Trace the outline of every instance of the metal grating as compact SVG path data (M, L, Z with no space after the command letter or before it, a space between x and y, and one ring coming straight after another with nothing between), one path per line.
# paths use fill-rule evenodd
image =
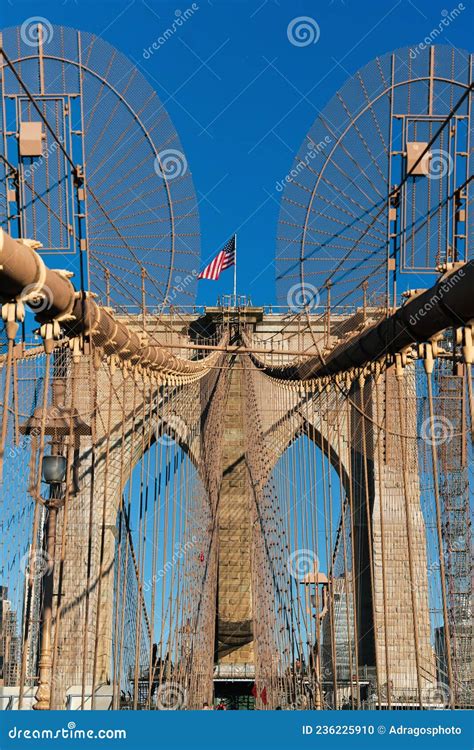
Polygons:
M70 254L67 266L73 269L82 286L98 294L100 301L120 308L157 310L168 303L188 304L194 301L200 244L198 210L190 171L179 139L168 115L151 86L129 60L101 38L60 26L38 29L37 23L33 29L11 28L2 32L3 47L23 85L3 60L1 92L3 107L1 123L2 151L9 177L0 188L0 221L13 235L36 239L43 244L43 253ZM19 155L17 135L21 121L32 122L42 120L29 95L33 98L51 129L43 123L43 156L33 157ZM84 178L78 181L69 160L84 171ZM81 251L87 255L87 263L79 263Z
M461 50L436 46L419 52L405 48L376 59L355 74L332 99L315 121L298 152L282 196L277 244L277 288L279 301L287 300L296 285L306 286L305 299L322 305L328 302L328 288L332 287L330 304L362 303L364 292L371 304L393 304L402 285L405 289L410 279L399 280L400 273L434 273L437 265L446 261L467 259L468 235L472 229L468 177L472 170L471 124L472 100L468 95L452 117L448 116L472 83L472 56ZM407 144L414 141L431 142L430 176L406 175Z

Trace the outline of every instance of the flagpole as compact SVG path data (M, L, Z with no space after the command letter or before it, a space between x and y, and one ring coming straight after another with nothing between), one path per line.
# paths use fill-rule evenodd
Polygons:
M234 250L235 254L234 273L234 306L237 307L237 236L238 235L234 234Z

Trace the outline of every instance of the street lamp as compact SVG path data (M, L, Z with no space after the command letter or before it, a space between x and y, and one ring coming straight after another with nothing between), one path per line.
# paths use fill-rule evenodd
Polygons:
M67 461L65 457L61 455L48 455L43 457L43 463L42 467L43 481L51 486L54 485L60 485L65 481L66 475Z
M49 497L43 501L47 511L47 517L45 525L43 546L45 559L47 565L43 579L43 589L41 623L38 688L36 692L36 702L33 707L36 710L49 710L51 706L52 660L52 619L54 584L54 568L57 516L58 510L64 503L62 485L66 479L67 467L67 459L60 454L43 455L42 468L42 477L44 482L49 485Z
M329 582L327 576L315 568L315 570L305 575L301 582L305 587L306 611L317 621L316 630L316 642L313 648L313 667L317 683L317 689L314 697L316 709L321 709L323 705L322 700L321 661L320 646L321 636L320 631L324 618L328 611L328 586ZM310 592L310 586L314 586L314 593ZM320 585L322 589L320 593L319 589Z

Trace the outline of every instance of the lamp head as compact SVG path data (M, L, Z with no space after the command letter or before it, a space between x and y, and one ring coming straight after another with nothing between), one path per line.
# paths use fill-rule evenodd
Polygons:
M43 457L43 463L42 467L43 481L48 484L60 484L65 481L67 464L66 457L59 455L48 455Z

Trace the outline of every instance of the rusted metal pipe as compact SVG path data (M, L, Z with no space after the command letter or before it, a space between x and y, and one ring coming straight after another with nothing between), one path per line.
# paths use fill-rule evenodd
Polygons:
M219 355L217 351L205 359L194 361L179 358L160 345L149 341L145 333L138 333L122 322L116 319L110 310L99 306L89 294L84 295L76 291L66 271L48 269L39 255L29 244L12 238L0 228L0 302L23 301L27 304L37 297L43 297L48 301L35 316L38 322L44 323L56 320L60 322L67 336L86 335L109 356L114 355L123 361L142 365L151 369L178 375L192 376L204 372Z
M89 335L95 344L103 349L106 354L119 356L120 360L178 374L189 375L201 373L216 355L217 351L204 360L194 361L179 358L160 345L151 342L114 317L108 309L100 307L90 296L84 297L75 290L65 271L49 270L33 248L12 238L0 228L0 301L7 302L24 298L26 302L35 294L47 297L48 303L36 319L42 323L56 319L62 322L68 336ZM474 318L474 260L445 273L434 287L410 299L391 316L338 344L325 358L313 357L306 362L288 366L273 366L258 360L259 364L269 376L294 380L304 380L337 373L375 361L388 354L395 354L411 344L424 342L450 326L461 327Z
M40 255L29 244L12 238L0 227L0 302L7 303L15 300L27 303L36 297L43 297L46 301L43 312L36 317L41 322L54 319L60 320L70 315L77 295L76 291L69 279L70 274L65 271L48 269Z
M392 315L341 342L323 359L319 356L298 365L272 366L256 360L267 375L280 379L303 380L335 374L356 367L362 367L387 355L394 355L409 345L428 341L434 336L449 327L462 327L474 318L474 260L469 262L444 274L433 287L411 298Z

